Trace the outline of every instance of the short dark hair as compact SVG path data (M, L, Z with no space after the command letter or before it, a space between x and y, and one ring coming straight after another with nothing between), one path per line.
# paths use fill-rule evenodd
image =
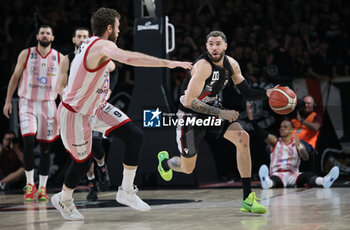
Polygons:
M113 9L107 8L102 7L93 13L91 20L92 33L97 36L102 36L106 30L108 25L112 25L114 27L116 17L119 21L121 17L121 16L117 11Z
M211 31L207 36L206 38L207 42L209 38L212 37L221 37L225 42L226 43L227 43L227 39L225 34L221 31Z
M286 122L290 123L291 127L294 129L295 128L292 122L288 117L284 117L281 123L284 121L288 121Z
M53 35L53 28L51 26L44 24L45 25L41 25L38 29L37 34L39 34L40 29L45 28L50 28L52 32Z
M78 30L84 30L88 31L88 32L90 36L90 32L88 28L84 27L75 27L73 33L73 35L71 36L75 37L77 29Z

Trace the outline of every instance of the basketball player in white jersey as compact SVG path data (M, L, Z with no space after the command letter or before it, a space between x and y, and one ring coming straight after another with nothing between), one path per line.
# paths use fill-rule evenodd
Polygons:
M94 160L91 164L91 166L87 174L89 191L87 195L87 200L91 201L95 201L99 198L97 196L98 190L105 191L109 190L110 183L110 179L108 173L107 165L105 163L105 154L104 149L102 146L103 137L102 134L96 131L93 131L92 142L92 149ZM73 51L65 56L62 61L60 67L60 71L59 92L61 95L62 90L67 86L69 69L72 62L78 49L82 44L84 40L90 36L90 33L88 29L83 27L78 27L74 29L72 40L75 47ZM115 65L112 61L108 64L110 65L109 71L111 72L115 69ZM96 179L94 174L95 164L94 162L95 160L97 165L96 169L98 177Z
M72 156L73 160L66 173L63 187L61 192L54 195L50 200L55 208L59 210L65 220L81 220L85 217L75 208L72 196L74 190L89 169L91 160L92 130L98 131L107 136L113 136L121 139L125 144L125 152L123 162L124 167L122 184L119 188L116 197L118 202L140 211L150 211L150 206L144 202L136 195L137 189L133 183L143 143L143 132L120 110L106 102L109 86L109 64L111 59L133 66L180 68L191 69L192 65L187 62L172 61L158 58L136 52L126 51L117 47L115 43L119 33L119 25L120 15L115 9L101 8L92 14L91 23L93 36L85 40L78 50L72 63L67 86L63 91L62 101L58 110L58 115L61 137L66 149Z
M270 155L270 171L266 165L262 165L259 170L259 175L261 182L262 189L274 188L291 187L297 186L302 188L305 184L310 187L316 186L322 186L328 189L339 176L339 168L336 166L332 168L329 174L324 177L317 177L313 172L299 172L299 168L301 159L306 161L310 158L304 146L296 135L292 135L293 131L293 123L289 120L285 120L281 122L279 132L281 137L277 138L275 135L267 133L267 131L261 130L254 120L249 103L247 103L247 112L249 120L251 120L254 128L262 137L269 146L271 150Z
M64 56L57 51L51 48L51 44L54 39L52 28L46 25L40 27L37 35L38 45L24 50L19 54L16 66L9 83L3 113L8 119L12 111L12 107L11 100L18 85L18 96L20 97L19 106L19 110L20 126L24 144L24 164L27 183L24 196L25 201L34 201L36 194L39 201L47 201L46 186L50 164L50 159L49 155L50 149L50 143L57 139L59 134L56 117L56 107L55 100L57 96L57 87L59 63ZM39 175L39 191L34 182L34 147L36 139L40 144L40 150L41 154L40 158Z

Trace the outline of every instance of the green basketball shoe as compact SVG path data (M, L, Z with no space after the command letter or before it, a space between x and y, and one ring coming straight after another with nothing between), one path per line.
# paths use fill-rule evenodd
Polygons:
M257 198L256 197L255 192L251 192L248 197L244 200L242 201L242 205L240 209L241 211L246 212L250 212L254 213L265 214L266 212L266 207L265 207L257 202L256 200L262 200Z
M158 153L158 160L159 162L158 167L158 171L160 175L165 181L169 181L171 180L173 176L173 172L172 169L170 169L167 171L164 170L162 166L162 161L166 159L169 159L169 155L167 151L162 151Z

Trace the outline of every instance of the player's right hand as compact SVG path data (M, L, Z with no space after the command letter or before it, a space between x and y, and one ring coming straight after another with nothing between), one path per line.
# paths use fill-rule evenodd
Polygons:
M192 69L193 67L191 62L187 62L173 61L169 61L168 65L169 66L167 67L172 69L178 67L186 69Z
M236 121L237 120L239 116L239 112L234 110L220 110L220 112L219 116L226 120L228 120L230 122Z
M3 113L9 120L10 115L12 112L12 104L11 102L9 103L5 103L4 107L3 108Z

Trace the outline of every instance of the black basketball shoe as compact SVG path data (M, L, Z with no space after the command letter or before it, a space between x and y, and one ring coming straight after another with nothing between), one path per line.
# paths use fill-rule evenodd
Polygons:
M87 196L87 200L90 201L95 201L99 198L97 197L98 191L98 184L96 180L96 179L91 180L93 181L89 181L88 188L89 186L89 191Z
M105 164L101 167L97 166L97 171L99 183L99 187L101 191L107 191L109 189L110 185L110 179L108 173L107 165Z

